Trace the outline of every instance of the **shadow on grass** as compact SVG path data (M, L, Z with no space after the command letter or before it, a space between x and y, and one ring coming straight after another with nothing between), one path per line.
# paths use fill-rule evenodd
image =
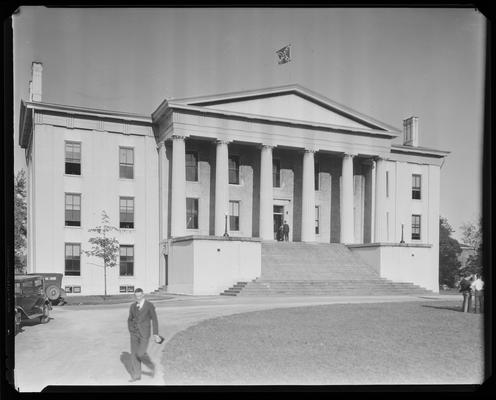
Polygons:
M126 370L129 374L131 377L131 354L128 352L122 352L120 358L120 359L124 366Z
M422 307L438 309L443 310L447 310L459 312L463 312L462 307L458 305L457 306L449 305L422 305Z

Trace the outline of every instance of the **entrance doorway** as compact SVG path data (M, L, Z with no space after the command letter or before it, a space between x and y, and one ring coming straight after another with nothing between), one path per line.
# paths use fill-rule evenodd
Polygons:
M282 240L282 236L280 239L279 236L279 229L282 225L284 221L284 206L280 205L274 205L273 208L273 221L274 239L277 240Z

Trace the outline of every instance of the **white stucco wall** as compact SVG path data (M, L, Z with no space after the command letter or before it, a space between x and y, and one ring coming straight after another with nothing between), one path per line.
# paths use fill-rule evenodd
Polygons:
M169 261L170 259L168 292L195 295L218 295L239 281L250 281L260 276L261 272L261 244L258 240L238 238L225 239L210 237L190 237L172 241L170 246Z
M29 268L33 272L64 272L65 266L64 249L67 242L80 243L83 250L90 250L88 240L93 234L87 230L101 224L101 211L106 210L112 225L119 227L119 196L132 196L135 200L135 228L131 230L119 230L115 236L121 244L134 245L134 277L119 277L119 266L107 270L107 294L118 294L120 285L141 287L147 292L158 288L159 257L158 234L158 160L154 136L133 135L78 129L71 129L44 124L36 124L34 134L37 145L33 147L36 173L33 188L35 203L32 216L35 240L32 244L32 262ZM103 294L103 268L100 260L81 255L81 276L64 276L62 286L73 285L81 286L81 295ZM65 140L81 142L81 176L70 176L64 174ZM64 227L65 193L81 193L81 227ZM134 180L119 179L119 146L134 147Z

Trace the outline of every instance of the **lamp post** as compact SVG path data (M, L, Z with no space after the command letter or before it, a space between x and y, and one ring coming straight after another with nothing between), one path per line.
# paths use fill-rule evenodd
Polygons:
M404 233L403 228L404 230L404 224L401 224L402 230L401 239L400 243L405 243L404 240Z
M229 235L227 231L228 215L227 211L225 214L225 231L223 236L225 237L229 237Z

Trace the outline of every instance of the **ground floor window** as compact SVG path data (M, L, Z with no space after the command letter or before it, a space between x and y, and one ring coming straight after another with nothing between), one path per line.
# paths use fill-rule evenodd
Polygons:
M320 208L319 206L315 206L315 234L319 234L320 230L319 222L320 218Z
M229 204L229 229L232 231L239 231L239 201L230 201Z
M134 276L134 246L130 245L120 245L120 276Z
M411 236L412 240L420 240L421 238L421 215L412 214L412 221Z
M187 198L186 201L186 225L187 229L198 229L198 199L196 198Z
M65 243L65 276L80 276L80 257L81 247L79 243Z

